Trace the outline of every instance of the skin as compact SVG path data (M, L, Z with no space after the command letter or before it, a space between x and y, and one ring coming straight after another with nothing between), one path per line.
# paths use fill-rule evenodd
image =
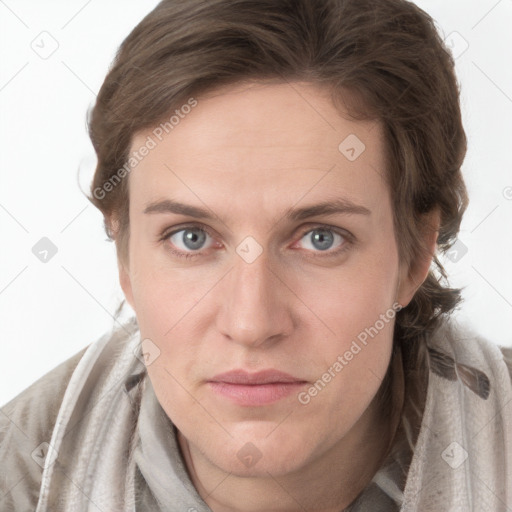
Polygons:
M252 372L273 367L308 382L302 390L308 390L350 347L353 340L397 303L405 307L427 275L431 257L407 266L400 264L393 226L390 194L384 181L384 144L379 123L348 120L334 107L326 91L308 83L280 84L253 83L226 87L199 98L197 106L138 164L129 175L130 211L129 263L119 257L119 278L126 297L136 314L143 339L149 338L161 352L147 369L160 404L179 431L178 439L190 477L201 496L214 512L243 511L337 511L349 505L377 471L392 432L386 418L381 418L373 401L390 362L394 320L389 321L367 345L306 405L300 403L295 393L268 406L242 407L213 392L206 380L237 367ZM324 214L298 221L286 221L284 211L342 197L368 209L370 214L349 213ZM167 198L208 209L217 217L206 220L175 213L143 213L148 203ZM201 226L210 232L197 251L183 243L183 231L162 240L161 234L192 225L192 234ZM337 147L350 134L355 134L367 147L355 161L349 161ZM235 251L248 235L255 239L263 252L250 264ZM262 457L248 468L236 455L249 441ZM333 238L326 251L311 239L319 226L327 225ZM439 218L432 214L426 221L435 228L425 233L426 244L434 251ZM135 135L131 150L143 145L152 129ZM191 258L177 257L172 250L196 255Z

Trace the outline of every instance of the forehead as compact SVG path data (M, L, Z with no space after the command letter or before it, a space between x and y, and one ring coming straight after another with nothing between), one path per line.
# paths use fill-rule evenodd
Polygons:
M255 83L224 87L197 98L197 104L179 117L179 122L172 125L165 123L135 135L130 151L136 151L151 139L155 145L135 166L130 177L130 197L135 201L152 201L167 191L182 191L190 197L212 198L220 193L229 194L234 203L238 197L242 203L250 196L255 204L267 208L280 199L296 202L301 196L309 195L308 199L337 194L354 201L376 202L385 191L384 174L384 149L380 124L373 121L354 121L334 106L328 91L312 84L298 83L267 84Z

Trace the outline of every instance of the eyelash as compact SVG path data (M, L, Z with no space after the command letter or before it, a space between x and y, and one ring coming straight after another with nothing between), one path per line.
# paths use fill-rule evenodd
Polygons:
M314 254L314 258L318 257L322 258L339 256L350 248L354 242L353 237L350 233L336 229L328 225L322 224L317 224L302 232L298 240L300 240L309 232L322 229L332 232L341 236L346 240L342 247L336 250L322 254ZM203 232L212 238L214 238L208 229L201 225L190 224L190 225L181 226L179 229L174 229L170 231L165 230L159 238L160 243L166 241L173 235L181 231L189 229L195 229ZM195 252L185 253L171 248L169 252L178 257L188 259L200 256L201 252Z

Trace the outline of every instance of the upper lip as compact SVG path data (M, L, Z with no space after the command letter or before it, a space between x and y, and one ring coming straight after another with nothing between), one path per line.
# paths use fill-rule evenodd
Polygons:
M250 373L241 369L237 369L216 375L209 382L220 382L232 384L249 385L257 385L275 383L292 383L307 382L302 379L296 378L289 374L273 369L267 369L259 371L255 373Z

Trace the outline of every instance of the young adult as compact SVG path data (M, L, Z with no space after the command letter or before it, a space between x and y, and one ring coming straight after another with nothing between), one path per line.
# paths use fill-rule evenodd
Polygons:
M466 148L453 61L426 12L404 0L252 0L164 0L126 37L106 78L90 116L90 135L99 160L89 198L103 213L107 232L116 243L121 287L135 314L132 322L106 335L38 381L3 408L1 448L8 475L2 481L5 509L82 510L257 512L399 510L505 510L512 505L512 390L509 354L449 318L460 299L459 291L448 287L438 256L454 242L468 201L461 171Z

